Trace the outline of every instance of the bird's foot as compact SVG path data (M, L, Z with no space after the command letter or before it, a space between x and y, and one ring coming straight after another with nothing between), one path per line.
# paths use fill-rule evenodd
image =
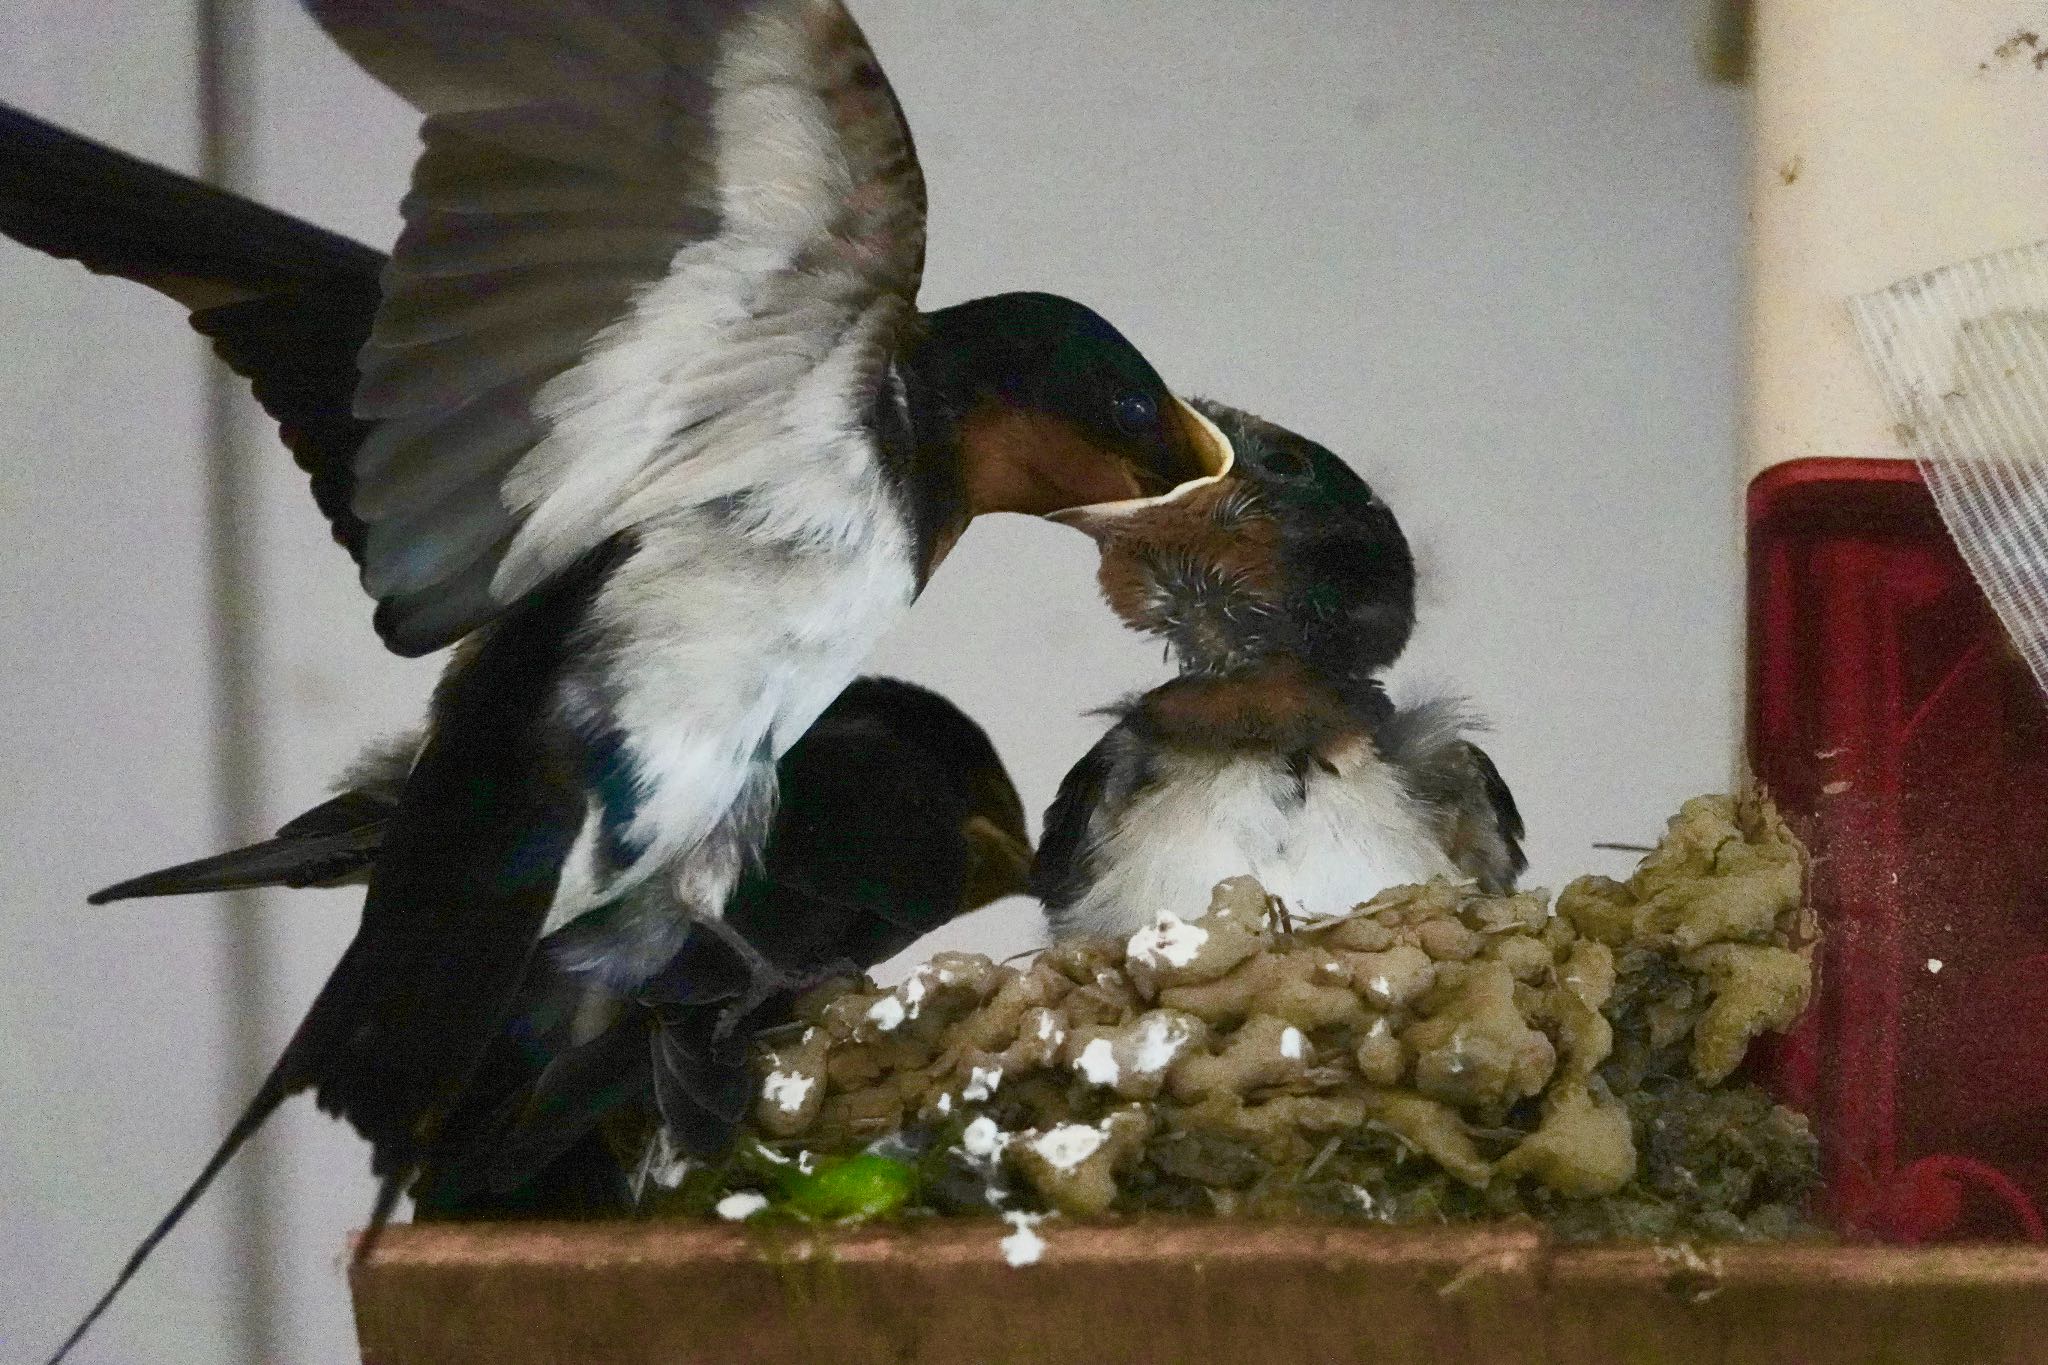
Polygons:
M832 979L860 975L860 968L844 959L801 969L786 968L770 960L736 928L721 918L705 918L697 922L728 948L741 963L747 976L746 983L721 1011L712 1035L714 1045L725 1043L736 1035L743 1024L764 1006L776 1000L792 999Z
M764 1006L776 1000L792 1000L832 980L860 976L860 970L851 960L843 959L801 970L784 969L762 958L758 964L749 963L749 982L740 995L722 1010L713 1031L714 1043L723 1043L737 1032L745 1022Z

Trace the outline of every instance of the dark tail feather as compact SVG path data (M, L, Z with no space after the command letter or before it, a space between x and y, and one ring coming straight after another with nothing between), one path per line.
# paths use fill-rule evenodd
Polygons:
M718 1036L718 1017L705 1011L680 1012L663 1019L651 1038L653 1083L657 1107L670 1139L678 1149L700 1158L715 1157L727 1149L746 1114L752 1086L746 1057L756 1030L744 1022L726 1037Z
M400 1172L384 1176L381 1182L366 1229L356 1246L353 1258L358 1263L368 1259L389 1223L410 1179L410 1172Z
M360 939L346 951L268 1076L191 1185L139 1244L113 1282L48 1363L59 1363L129 1282L157 1246L207 1190L223 1168L288 1096L316 1082L330 1066L336 1043L361 1017L354 1007L360 996L359 984L368 969ZM400 1190L410 1171L409 1166L397 1180Z
M380 253L331 232L80 137L14 109L0 106L0 232L45 253L79 261L91 270L137 280L195 308L344 275L374 281L384 260Z
M545 1067L528 1092L515 1096L483 1130L462 1163L461 1178L475 1187L503 1196L536 1178L594 1131L610 1111L645 1096L650 1079L646 1069L648 1021L635 1009L596 1038L561 1053Z
M269 886L304 887L329 884L366 873L381 842L382 826L369 830L347 831L319 838L279 837L240 849L157 870L96 891L86 899L95 905L136 898L182 895Z
M292 1092L287 1064L291 1054L289 1050L236 1121L197 1177L135 1249L114 1280L52 1356L48 1365L58 1365L119 1295L156 1248L203 1195L228 1162Z

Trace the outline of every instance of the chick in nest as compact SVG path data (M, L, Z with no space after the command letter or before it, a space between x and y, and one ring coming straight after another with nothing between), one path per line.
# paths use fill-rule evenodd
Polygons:
M1202 903L1215 883L1248 872L1295 912L1311 918L1341 913L1389 886L1444 877L1468 879L1490 894L1510 891L1524 864L1521 821L1508 788L1488 756L1467 737L1471 719L1453 699L1396 708L1380 679L1406 646L1415 622L1415 572L1396 517L1356 473L1327 448L1251 415L1200 400L1195 404L1234 445L1234 466L1188 498L1062 513L1100 543L1102 594L1128 626L1164 640L1180 676L1112 709L1117 723L1067 776L1049 812L1032 880L1056 935L1130 935L1160 912Z

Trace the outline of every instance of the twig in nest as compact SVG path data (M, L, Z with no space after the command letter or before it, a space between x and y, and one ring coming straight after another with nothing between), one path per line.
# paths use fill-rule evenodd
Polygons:
M1276 895L1268 895L1268 927L1277 934L1291 937L1295 931L1294 918L1282 898Z
M1319 1152L1296 1178L1295 1184L1306 1184L1340 1148L1342 1137L1331 1137Z

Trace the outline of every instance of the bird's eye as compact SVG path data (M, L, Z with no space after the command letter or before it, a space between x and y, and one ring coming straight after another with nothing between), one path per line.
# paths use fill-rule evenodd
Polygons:
M1151 427L1156 422L1158 414L1157 404L1152 396L1144 394L1127 394L1118 398L1113 405L1113 416L1118 427L1128 433L1134 433Z
M1300 479L1309 477L1313 472L1312 462L1304 452L1285 447L1279 447L1265 451L1259 463L1269 472L1283 479Z

